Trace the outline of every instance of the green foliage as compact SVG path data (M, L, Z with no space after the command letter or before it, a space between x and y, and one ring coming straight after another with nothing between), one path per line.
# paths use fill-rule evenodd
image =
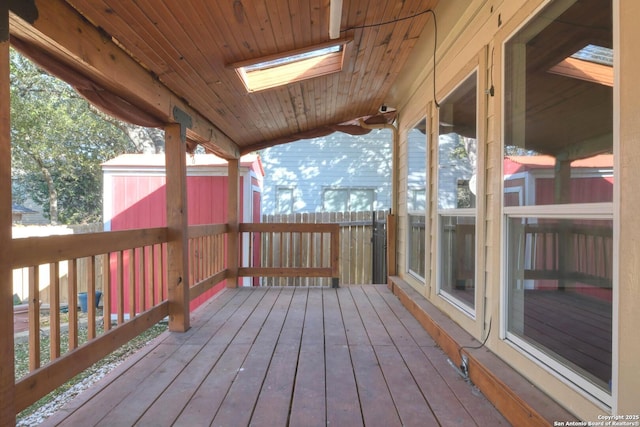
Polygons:
M69 223L82 223L100 221L102 205L101 163L122 153L135 151L134 145L122 130L94 109L67 84L48 74L12 49L10 66L11 76L12 173L14 197L19 203L29 197L46 209L52 222Z

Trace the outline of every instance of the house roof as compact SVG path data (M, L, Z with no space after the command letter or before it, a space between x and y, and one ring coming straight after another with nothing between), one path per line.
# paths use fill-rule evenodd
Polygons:
M102 164L103 170L118 170L129 169L134 170L151 168L156 169L165 167L165 154L123 154ZM186 156L187 169L198 168L227 168L227 160L221 158L212 154L195 154ZM248 154L241 157L239 162L241 167L254 168L261 176L265 176L261 161L259 156L255 154Z
M504 174L511 174L521 170L544 169L554 168L556 161L555 157L547 155L535 155L531 156L506 156L504 160ZM571 162L571 168L613 169L613 154L602 154L586 158L575 160Z
M13 203L12 204L12 213L17 214L24 214L35 213L37 212L24 206Z

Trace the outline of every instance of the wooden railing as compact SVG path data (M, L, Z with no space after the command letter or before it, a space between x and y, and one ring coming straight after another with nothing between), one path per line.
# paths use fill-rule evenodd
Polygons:
M164 288L163 245L167 240L167 228L156 228L140 230L18 239L13 240L12 268L29 268L29 341L30 373L15 382L15 400L16 412L20 411L161 320L168 315L168 304ZM49 265L49 360L46 364L41 358L40 327L39 272L41 265ZM78 338L79 321L77 300L78 279L78 264L80 259L86 259L87 319L87 340L83 345ZM66 294L68 319L63 334L61 317L60 266L66 263L68 273ZM103 313L99 317L95 302L95 292L99 288L103 296ZM101 275L96 265L99 261L103 265ZM113 313L117 327L112 327L111 317ZM102 277L101 283L96 283L96 277ZM4 335L9 335L10 331L0 331ZM61 345L64 340L65 354Z
M558 287L563 288L573 283L581 283L604 289L612 289L613 234L611 226L573 225L549 223L526 225L524 243L525 264L524 278L532 280L547 280L558 281Z
M226 235L229 229L228 224L214 224L212 225L206 225L190 226L188 231L189 247L190 300L193 300L207 291L226 278L228 274L226 261L227 253Z
M15 382L15 411L19 412L169 315L167 275L169 261L167 256L168 228L155 228L138 230L16 239L12 243L13 252L12 269L26 268L29 276L29 373ZM191 302L225 279L236 276L324 276L337 278L339 274L339 237L337 224L240 224L239 232L266 239L296 239L320 242L318 249L310 248L311 253L322 254L320 263L306 266L283 260L280 266L249 265L240 267L235 274L228 269L228 260L232 249L228 248L229 224L190 226L187 235L188 242L189 296ZM41 340L40 271L42 265L49 266L48 299L49 351L43 351ZM86 327L84 317L79 315L77 300L80 288L87 291ZM61 281L60 269L63 265L67 272L64 289L60 287ZM102 293L102 311L96 303L96 290ZM79 339L79 327L87 328L86 338ZM13 331L2 330L0 334L8 338L13 335ZM63 321L61 309L68 313ZM50 352L50 358L41 356ZM226 286L236 286L233 282Z
M241 234L245 233L249 235L249 241L252 248L252 256L256 255L255 251L261 251L258 257L253 259L252 265L240 266L238 276L245 276L269 278L282 277L323 277L330 278L334 287L338 285L340 270L340 229L338 224L275 223L248 223L240 225L239 230ZM263 285L277 284L267 281ZM248 239L240 239L246 242Z

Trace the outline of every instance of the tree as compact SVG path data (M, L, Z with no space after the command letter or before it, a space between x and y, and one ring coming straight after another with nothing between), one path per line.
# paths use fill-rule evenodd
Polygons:
M163 138L160 130L148 130L119 122L102 114L76 93L69 85L50 75L12 49L11 54L12 173L14 197L18 203L29 197L43 207L52 224L63 223L83 223L100 221L102 208L101 163L125 152L162 151Z

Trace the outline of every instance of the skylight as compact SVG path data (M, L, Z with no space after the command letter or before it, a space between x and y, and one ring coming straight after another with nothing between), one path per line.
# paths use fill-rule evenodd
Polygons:
M549 69L551 73L613 87L613 50L605 47L589 44L563 60Z
M613 49L607 48L600 46L589 44L583 48L572 55L571 57L578 59L595 63L612 67L613 65Z
M248 92L253 92L267 89L295 82L341 71L342 67L346 40L319 45L312 48L293 51L279 55L275 55L237 63L231 65L239 75Z

